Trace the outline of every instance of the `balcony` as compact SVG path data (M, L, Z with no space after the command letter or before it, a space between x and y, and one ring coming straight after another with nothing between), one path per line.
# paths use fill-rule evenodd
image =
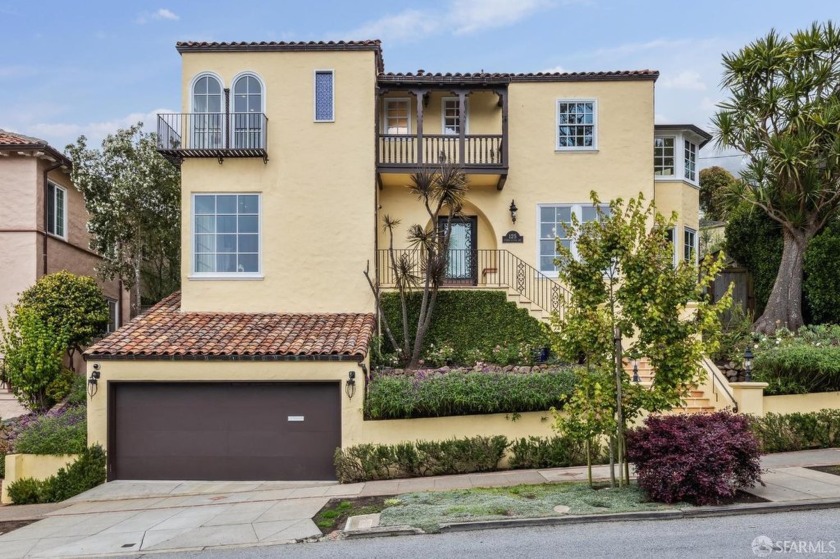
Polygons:
M225 158L262 158L265 163L268 159L267 144L268 120L264 113L175 113L158 115L157 138L158 152L171 161L179 163L186 158L216 158L221 164Z
M418 74L417 76L405 75L385 75L378 78L376 154L377 178L379 186L404 186L409 183L411 174L421 167L435 165L444 160L459 165L464 171L470 186L495 186L499 191L504 187L508 172L508 83L505 79Z

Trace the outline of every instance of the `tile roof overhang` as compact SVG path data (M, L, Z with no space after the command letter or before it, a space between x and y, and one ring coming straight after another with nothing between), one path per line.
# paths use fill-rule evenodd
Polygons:
M375 328L374 315L365 313L317 314L182 312L180 308L180 292L166 298L146 313L90 347L84 354L86 360L230 360L261 361L360 361L365 358L370 340Z
M702 148L713 138L711 134L695 125L691 124L655 124L655 132L661 132L665 131L678 132L689 131L703 139L698 147Z
M416 73L381 73L377 80L379 85L409 85L413 84L434 85L503 85L519 82L569 82L592 81L626 81L647 80L654 81L659 77L659 72L654 70L635 70L631 71L575 72L537 73L431 73L420 71Z
M0 129L0 152L17 152L40 156L57 163L61 163L63 167L68 169L72 167L72 163L69 158L51 146L44 140L29 136Z
M176 43L176 48L179 53L208 52L285 52L330 51L336 52L347 51L373 51L375 55L377 72L384 72L384 64L382 56L381 44L380 40L364 40L360 41L314 41L286 42L282 41L240 42L215 42L193 41L181 41Z

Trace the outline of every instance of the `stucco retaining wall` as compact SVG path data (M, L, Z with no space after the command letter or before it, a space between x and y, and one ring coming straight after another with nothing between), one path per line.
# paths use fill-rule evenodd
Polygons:
M62 468L72 463L79 457L75 454L57 455L10 454L5 457L5 478L2 485L2 493L0 500L4 505L13 503L8 494L8 486L15 481L25 478L33 478L37 480L44 480L54 475Z

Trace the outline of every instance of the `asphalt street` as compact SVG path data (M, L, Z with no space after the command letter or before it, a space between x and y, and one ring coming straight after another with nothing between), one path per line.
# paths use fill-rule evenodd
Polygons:
M840 556L840 509L827 510L660 521L596 523L555 527L518 528L442 534L296 544L266 547L234 548L185 553L146 555L160 559L320 558L351 559L392 558L432 558L483 559L499 557L504 559L558 557L645 559L653 558L742 558L759 557Z

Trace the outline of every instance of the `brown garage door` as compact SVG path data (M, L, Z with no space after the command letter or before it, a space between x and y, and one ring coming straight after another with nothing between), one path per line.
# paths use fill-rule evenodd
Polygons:
M110 479L189 480L334 480L333 453L341 445L339 383L113 383L110 388Z

